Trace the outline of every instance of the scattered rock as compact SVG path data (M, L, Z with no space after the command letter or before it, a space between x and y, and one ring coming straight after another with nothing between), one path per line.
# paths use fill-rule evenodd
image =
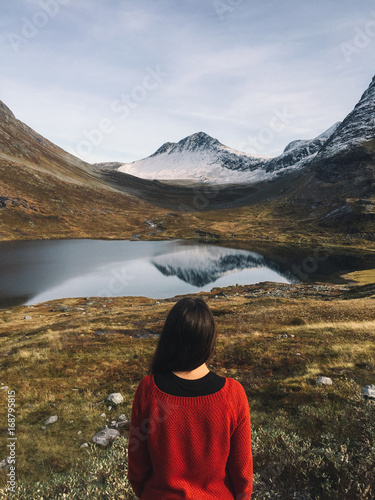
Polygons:
M145 222L148 227L148 228L153 229L157 227L157 223L156 225L153 221L149 220L145 220Z
M41 430L45 430L46 428L46 426L42 426L41 429Z
M44 421L44 424L47 425L54 423L58 420L58 416L57 415L53 415L55 416L52 416L48 418Z
M78 431L77 433L78 435L82 434L82 431Z
M0 469L9 469L10 465L9 461L9 457L6 457L6 458L0 461Z
M8 386L4 385L0 387L0 389L4 390L8 389Z
M116 429L113 429L106 427L93 436L92 441L97 444L101 446L106 446L112 441L117 438L120 434Z
M111 393L107 398L107 400L116 405L122 403L124 400L123 396L119 393Z
M24 318L24 320L30 320L33 318L29 315L26 315Z
M89 447L89 444L86 442L85 442L81 444L80 447L81 448L85 448Z
M375 400L375 385L373 384L369 384L371 385L368 385L363 388L362 389L361 393L366 399L370 399Z
M103 412L100 416L100 417L105 418L106 416L105 412L104 414Z
M128 420L126 416L124 415L126 414L120 414L118 418L118 421L123 422L128 422Z
M321 376L316 380L316 384L321 385L332 385L332 381L331 378L323 376Z
M155 334L150 330L145 329L143 330L139 330L135 333L134 338L140 339L149 338L155 338L159 337L159 334Z

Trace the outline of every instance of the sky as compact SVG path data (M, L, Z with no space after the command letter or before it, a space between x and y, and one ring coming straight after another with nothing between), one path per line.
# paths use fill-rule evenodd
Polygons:
M176 142L193 133L203 131L231 148L262 156L277 156L292 140L313 138L344 118L354 107L374 77L375 31L375 3L370 0L141 0L0 0L0 98L18 118L55 144L88 162L130 162L150 155L166 142Z

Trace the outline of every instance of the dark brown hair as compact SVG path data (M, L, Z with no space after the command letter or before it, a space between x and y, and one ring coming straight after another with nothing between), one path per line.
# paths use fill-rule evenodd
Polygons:
M174 305L167 315L151 365L151 374L164 373L172 371L190 371L198 367L207 361L213 352L215 345L217 336L214 318L212 313L203 299L187 297L180 300Z

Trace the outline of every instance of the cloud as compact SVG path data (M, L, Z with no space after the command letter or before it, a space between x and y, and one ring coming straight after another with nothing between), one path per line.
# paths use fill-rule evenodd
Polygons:
M46 0L2 2L0 19L3 35L0 39L0 55L2 63L2 78L0 82L0 98L24 121L63 148L74 150L86 131L97 128L103 119L110 119L115 128L85 159L92 161L131 161L150 154L166 141L175 140L202 129L230 147L237 147L267 127L275 112L287 106L295 117L266 146L265 154L277 154L291 141L303 135L313 137L344 117L353 107L373 76L373 55L375 36L347 63L340 45L349 41L372 19L371 6L350 1L318 0L314 2L259 0L239 2L220 16L213 1L189 0L184 1L120 0L48 0L59 6L59 10L15 51L9 41L9 33L21 35L26 20L32 23ZM167 74L156 87L142 95L140 88L150 67ZM124 117L113 111L113 102L133 95L141 97Z

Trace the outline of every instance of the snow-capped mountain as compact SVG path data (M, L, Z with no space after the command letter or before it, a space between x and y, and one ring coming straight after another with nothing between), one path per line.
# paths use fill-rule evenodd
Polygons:
M322 146L336 129L339 124L335 125L314 139L310 140L297 140L289 144L281 155L275 158L256 156L231 149L203 132L196 133L183 139L177 143L166 142L152 155L144 159L121 165L117 171L145 179L170 180L189 180L222 184L235 183L255 183L270 180L276 177L287 173L293 169L300 169L313 159ZM105 164L100 164L101 168L106 169Z
M341 122L338 122L314 139L310 140L297 140L288 144L281 155L270 160L264 166L266 172L273 172L286 173L288 169L294 169L301 168L308 164L316 155L329 138L337 129Z
M287 145L282 154L274 158L256 156L232 149L222 144L216 139L203 132L196 133L183 139L177 143L167 142L149 157L129 163L121 164L111 164L110 168L114 171L130 174L141 179L182 181L188 180L218 184L253 184L285 177L292 172L302 172L314 168L322 180L332 180L339 177L337 170L344 156L368 158L368 148L362 146L375 138L375 76L370 86L354 109L342 122L338 122L314 139L306 140L296 140ZM103 171L108 170L109 165L97 164L97 168ZM327 169L327 160L330 165Z
M250 178L257 179L260 172L259 168L266 163L267 159L240 152L229 148L221 144L218 140L211 137L203 132L199 132L183 139L177 143L165 143L153 154L149 157L135 162L122 165L118 170L141 178L162 180L177 179L190 179L198 181L208 181L221 183L236 182L242 182Z

